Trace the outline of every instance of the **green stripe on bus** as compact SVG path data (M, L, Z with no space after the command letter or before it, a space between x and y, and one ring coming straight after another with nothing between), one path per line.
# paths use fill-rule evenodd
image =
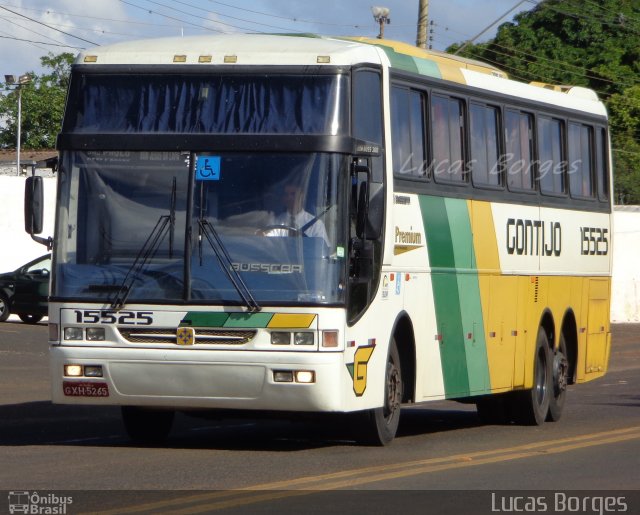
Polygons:
M273 313L231 313L223 327L244 328L265 328L274 315Z
M438 333L442 336L441 361L446 397L490 392L490 379L479 284L471 228L471 222L466 200L420 196L420 204L426 235L432 275L432 283Z
M464 341L461 337L462 333L462 321L458 286L455 270L455 257L445 199L440 197L420 196L419 201L426 234L429 258L432 270L432 284L438 334L442 337L440 351L442 371L446 397L453 397L469 391L469 386Z
M188 312L181 322L179 326L206 327L222 327L229 317L229 313L213 312Z
M480 289L477 271L469 210L466 200L447 198L445 202L451 235L457 273L457 282L460 301L460 306L462 325L462 336L465 346L465 351L470 393L490 393L490 379L481 301Z
M222 327L245 328L265 328L268 324L274 315L273 313L234 313L212 312L188 312L179 326L205 327Z

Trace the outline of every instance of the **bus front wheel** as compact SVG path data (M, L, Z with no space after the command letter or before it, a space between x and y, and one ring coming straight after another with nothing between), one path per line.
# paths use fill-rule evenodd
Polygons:
M399 355L394 339L391 343L386 366L384 390L384 403L382 407L364 411L355 429L358 442L367 445L383 446L388 444L394 439L399 425L403 388Z
M128 406L123 406L121 409L123 422L126 432L133 442L140 444L160 444L165 441L172 427L175 413L172 411L152 409Z

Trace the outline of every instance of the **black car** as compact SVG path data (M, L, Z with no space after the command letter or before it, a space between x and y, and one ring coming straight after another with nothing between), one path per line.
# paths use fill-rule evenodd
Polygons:
M50 271L51 267L51 255L47 254L28 263L13 272L0 274L0 322L4 322L11 313L17 314L23 322L33 324L37 323L47 314Z

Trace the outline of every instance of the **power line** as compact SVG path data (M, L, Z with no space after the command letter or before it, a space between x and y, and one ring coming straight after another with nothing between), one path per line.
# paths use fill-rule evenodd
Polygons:
M123 3L130 6L147 12L150 14L155 14L162 17L176 21L180 23L196 27L213 32L223 33L223 31L195 24L191 22L177 18L155 11L149 9L133 3L129 1L125 0L119 0Z
M48 39L59 45L65 46L63 43L48 36L44 34L35 31L17 23L12 18L5 16L0 16L0 20L1 19L7 20L10 23L20 28L29 32L31 32L37 35L39 35Z
M35 41L27 39L10 36L0 36L0 38L5 39L9 39L17 41L26 42L34 44L40 44L50 46L63 47L84 50L84 47L75 47L70 45L50 43L51 42Z
M232 16L223 14L218 12L209 10L178 0L172 0L176 3L198 10L211 14L240 21L254 24L264 26L270 28L281 30L291 30L288 28L282 27L266 24ZM217 21L215 23L223 23ZM156 1L151 3L157 3ZM239 26L234 28L240 28Z
M3 6L0 6L0 9L2 9L16 15L27 19L33 22L46 27L50 29L64 34L71 37L85 42L93 45L97 45L99 44L72 34L52 27L44 23L24 15L11 10Z
M359 29L364 27L360 25L346 24L342 24L327 22L307 20L295 18L287 17L240 7L219 1L209 0L212 3L254 14L257 14L263 16L281 19L298 23L303 23L317 25L323 25L354 28Z

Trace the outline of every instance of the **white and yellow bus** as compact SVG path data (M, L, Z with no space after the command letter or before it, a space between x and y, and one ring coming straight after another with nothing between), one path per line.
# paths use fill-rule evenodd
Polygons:
M605 107L590 89L513 82L503 72L484 64L382 40L281 35L225 35L140 41L92 49L80 54L73 70L62 131L58 140L60 159L49 331L53 402L71 404L121 405L126 430L133 439L159 441L168 435L175 411L206 410L351 413L357 440L384 445L395 437L402 404L448 399L475 402L482 420L538 424L561 417L568 384L585 382L605 375L610 350L611 170Z

